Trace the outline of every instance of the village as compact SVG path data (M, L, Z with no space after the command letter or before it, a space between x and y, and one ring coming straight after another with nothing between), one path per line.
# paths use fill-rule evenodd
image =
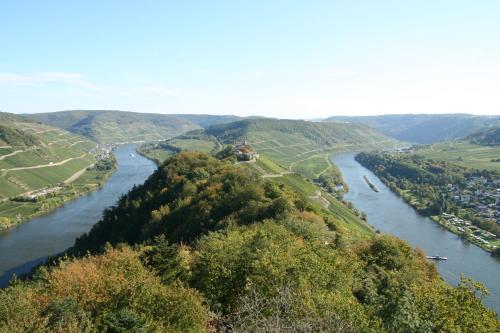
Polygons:
M446 222L444 224L448 227L454 227L460 234L467 238L471 238L476 241L482 244L486 245L490 245L490 242L496 240L496 236L492 233L482 229L473 225L468 221L459 218L452 214L444 213L441 215Z
M472 210L476 215L482 219L494 222L500 225L500 179L491 179L481 176L473 176L465 179L465 186L461 188L457 185L452 184L448 184L445 189L451 196L452 200L462 207ZM463 237L479 245L492 250L496 248L497 239L496 235L488 231L482 229L474 225L469 221L458 217L452 214L442 213L441 218L439 222L449 229L453 230Z
M90 153L94 154L95 157L97 161L107 159L111 157L113 150L118 146L115 144L97 144L94 148L90 150Z
M446 187L446 191L450 194L452 199L462 207L471 209L479 216L484 219L500 224L500 177L498 177L491 179L481 176L473 176L466 179L464 188L454 184L448 184Z

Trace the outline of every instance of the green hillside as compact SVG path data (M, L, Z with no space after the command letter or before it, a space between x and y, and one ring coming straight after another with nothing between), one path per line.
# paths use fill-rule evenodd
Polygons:
M376 235L369 239L357 237L356 231L349 231L352 241L348 241L340 219L318 210L285 184L277 184L253 175L227 161L221 161L200 153L181 153L168 160L143 184L122 197L116 206L105 211L103 218L90 232L79 239L70 253L77 257L64 257L53 265L40 268L31 281L19 281L0 292L0 331L15 332L330 332L356 333L415 332L496 332L500 326L494 312L485 308L480 297L483 292L480 285L464 278L457 288L445 283L422 252L393 237Z
M97 142L104 143L117 143L143 141L157 141L167 139L192 130L207 127L214 124L230 122L241 118L235 116L231 116L176 114L157 114L107 110L72 110L57 112L30 114L29 117L55 127L62 128L71 132L85 136Z
M96 155L100 152L96 147L95 143L81 136L22 117L6 113L0 113L0 169L0 229L21 222L29 217L44 213L61 204L65 201L99 186L111 170L86 170L97 162ZM94 174L89 178L89 182L80 183L77 178L84 173Z
M391 147L398 142L377 132L365 125L359 124L331 123L294 120L260 119L249 119L228 124L218 125L209 128L204 132L215 137L221 142L227 144L237 144L245 141L256 149L259 154L272 160L285 169L291 171L307 170L307 177L315 178L332 166L328 158L333 152Z
M436 142L463 138L477 131L491 126L500 125L500 116L478 116L467 114L403 114L399 115L361 116L333 116L324 120L329 121L357 123L362 123L368 125L384 134L402 141L427 144Z

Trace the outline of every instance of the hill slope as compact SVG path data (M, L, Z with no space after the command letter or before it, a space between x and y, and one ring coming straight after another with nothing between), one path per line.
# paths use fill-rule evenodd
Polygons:
M65 129L71 132L83 135L98 142L105 143L117 143L139 141L153 141L165 139L185 132L194 129L201 127L197 124L173 115L155 114L140 113L120 111L98 110L87 111L85 110L77 110L73 111L64 111L49 113L30 114L29 117L53 126Z
M63 130L39 123L27 118L7 113L0 113L0 167L0 220L0 229L13 223L20 222L30 216L44 212L79 193L88 191L87 184L81 183L69 190L65 184L77 179L76 175L83 173L86 168L96 163L96 156L98 152L95 143L81 136ZM101 180L94 177L103 177L112 170L104 172L94 171L93 187L98 186ZM33 192L42 189L51 193L52 199L43 200L44 196L41 192ZM32 198L28 200L16 198L21 195L29 196Z
M335 116L324 119L326 121L338 121L367 124L382 133L402 141L421 143L430 143L454 139L463 138L483 128L500 124L500 116L477 116L466 114L403 114L399 115L363 116L356 117L346 116Z
M491 128L480 131L473 134L467 137L468 140L472 143L488 146L500 146L500 126L492 128Z

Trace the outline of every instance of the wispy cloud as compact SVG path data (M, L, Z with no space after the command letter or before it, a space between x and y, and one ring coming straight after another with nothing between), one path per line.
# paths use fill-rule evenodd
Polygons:
M122 94L147 95L176 95L176 93L171 87L159 84L129 85L100 85L93 83L84 75L79 73L63 72L38 72L31 74L24 74L8 72L0 72L0 86L48 86L54 84L78 88L90 93L109 94L121 95Z
M337 71L332 71L327 73L327 76L332 77L352 76L358 75L359 73L354 71L340 70L335 70Z
M70 85L90 90L98 90L98 87L87 80L83 74L66 72L39 72L31 74L24 74L4 72L0 72L0 85L12 85L16 86L21 85L35 85L55 83Z
M177 94L171 87L163 85L144 85L142 86L134 86L127 88L132 91L143 92L144 92L163 95L177 95Z

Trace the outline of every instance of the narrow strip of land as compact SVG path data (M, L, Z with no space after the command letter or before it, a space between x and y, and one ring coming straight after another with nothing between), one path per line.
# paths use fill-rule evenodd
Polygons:
M5 155L0 156L0 160L2 160L8 157L13 156L21 152L24 152L24 150L17 150L13 152Z
M72 160L78 159L82 159L87 154L82 154L82 155L78 157L74 157L66 159L62 161L49 164L38 165L26 167L19 167L8 169L4 169L4 171L13 171L31 169L36 169L40 168L49 167L59 166L64 164Z

